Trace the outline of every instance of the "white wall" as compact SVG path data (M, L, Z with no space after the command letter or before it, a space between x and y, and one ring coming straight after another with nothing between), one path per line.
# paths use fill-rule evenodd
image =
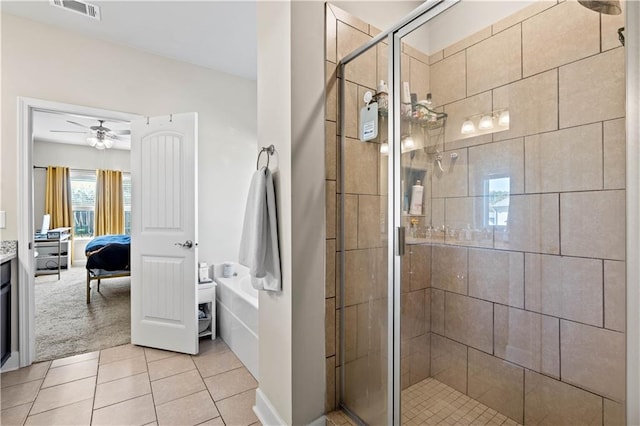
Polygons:
M291 31L291 11L289 2L257 2L257 14L258 112L258 137L264 144L273 143L276 150L277 167L272 168L277 199L279 240L283 291L279 294L260 293L259 302L260 333L259 346L259 395L263 393L281 420L292 425L292 343L291 339L292 321L292 286L291 271L292 263L291 240L291 98ZM259 399L256 406L261 407Z
M325 10L323 2L305 2L293 1L292 5L291 34L292 61L291 65L292 143L291 161L292 179L291 199L292 205L292 332L293 424L308 424L323 414L325 406L326 377L325 370L325 257L326 253L325 204L325 92Z
M322 2L258 2L258 136L263 143L274 143L278 158L278 171L275 182L278 199L278 224L280 236L283 291L279 294L260 293L259 391L257 397L258 411L264 408L261 398L268 400L280 422L298 425L308 424L323 415L325 394L324 323L325 190L324 185L324 7Z
M194 111L199 112L199 205L200 229L199 244L201 261L236 260L247 192L256 157L256 82L209 69L188 64L2 13L1 39L2 81L1 110L2 124L0 196L0 210L7 210L7 229L3 230L3 239L17 239L18 167L17 124L17 97L22 96L151 116Z

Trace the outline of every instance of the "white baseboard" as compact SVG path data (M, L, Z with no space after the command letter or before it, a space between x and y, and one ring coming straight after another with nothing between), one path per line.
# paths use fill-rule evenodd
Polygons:
M281 418L276 410L263 392L258 388L256 391L256 404L252 409L260 421L265 426L282 426L287 424ZM326 422L326 417L323 415L317 419L308 424L308 426L325 426Z
M17 351L12 351L10 356L2 367L1 370L2 373L14 370L17 370L19 367L19 352Z
M325 426L326 424L326 417L327 416L323 415L322 416L315 420L308 424L310 425L307 426Z
M287 424L282 420L274 406L271 403L263 392L258 387L256 390L256 404L253 408L254 412L260 421L264 426L280 426Z

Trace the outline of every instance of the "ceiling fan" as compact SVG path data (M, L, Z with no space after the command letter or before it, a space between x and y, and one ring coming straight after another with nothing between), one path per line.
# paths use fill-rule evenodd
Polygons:
M99 124L96 126L87 126L70 120L66 120L67 122L86 129L85 131L62 130L51 130L51 132L64 133L84 133L88 134L86 141L89 145L97 149L102 150L112 148L114 140L123 140L122 135L130 135L130 130L112 130L104 126L105 120L98 119Z

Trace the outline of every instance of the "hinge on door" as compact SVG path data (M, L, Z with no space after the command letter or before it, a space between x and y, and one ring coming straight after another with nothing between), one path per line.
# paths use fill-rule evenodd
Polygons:
M405 252L405 228L404 226L400 226L396 228L396 255L399 256L404 256Z
M31 250L32 248L32 242L29 242L28 245L28 250Z

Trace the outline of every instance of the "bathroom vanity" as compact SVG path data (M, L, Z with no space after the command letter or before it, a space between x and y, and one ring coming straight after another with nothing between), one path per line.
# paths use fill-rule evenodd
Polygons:
M17 342L17 337L16 333L17 325L17 311L15 308L17 300L17 255L13 252L0 254L0 359L0 367L4 367L11 356L12 350L16 350Z

